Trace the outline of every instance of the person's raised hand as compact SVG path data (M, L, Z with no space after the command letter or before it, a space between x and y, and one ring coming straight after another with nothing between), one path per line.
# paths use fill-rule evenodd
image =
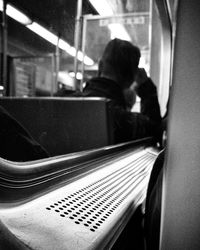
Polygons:
M144 68L138 68L137 73L135 79L136 84L139 86L145 82L146 80L147 82L148 77L146 72Z

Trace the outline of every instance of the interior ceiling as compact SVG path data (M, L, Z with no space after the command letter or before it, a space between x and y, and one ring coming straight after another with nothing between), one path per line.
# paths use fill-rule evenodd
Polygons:
M74 46L74 38L75 20L77 8L77 0L44 0L40 1L32 0L8 0L8 2L31 18L32 20L37 22L51 31L55 34L58 35L72 46ZM35 55L55 52L55 47L48 42L41 38L37 35L30 31L24 26L8 17L8 45L9 49L8 53L12 56L31 55ZM93 7L91 5L88 0L83 0L82 14L97 14Z
M21 11L29 17L53 33L59 36L72 46L74 46L74 39L75 21L77 9L77 4L78 0L7 0L7 2ZM56 54L56 47L13 19L8 17L7 21L8 31L8 45L7 54L12 57L35 56L41 56L52 53ZM107 0L111 7L114 13L119 13L135 11L146 11L148 0ZM73 70L73 66L74 58L60 49L60 61L59 70L63 71L67 69L70 71ZM83 0L82 13L83 15L90 14L98 14L88 0ZM91 32L97 32L92 30L91 30Z
M59 36L66 41L72 46L74 46L74 38L75 20L77 8L77 4L78 0L8 0L6 1L15 7L20 10L33 20L37 22L51 31L55 34ZM38 36L24 26L10 18L8 18L8 41L9 47L8 53L12 56L30 55L50 53L55 53L55 46L53 46L48 42ZM123 13L135 11L144 11L149 7L147 7L149 0L107 0L112 9L114 13ZM96 10L94 9L89 0L82 0L83 4L82 9L82 14L97 14Z

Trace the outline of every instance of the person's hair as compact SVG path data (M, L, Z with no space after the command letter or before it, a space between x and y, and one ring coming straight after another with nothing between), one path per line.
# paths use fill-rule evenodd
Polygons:
M138 47L127 41L115 38L115 39L111 40L106 46L99 64L99 75L103 74L115 76L116 79L119 84L123 85L122 87L129 87L124 85L131 84L134 80L137 70L141 54L140 55L140 50Z

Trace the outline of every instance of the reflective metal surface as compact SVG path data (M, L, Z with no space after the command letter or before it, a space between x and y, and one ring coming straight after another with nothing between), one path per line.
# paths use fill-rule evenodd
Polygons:
M63 157L58 157L52 158L49 162L41 161L30 163L32 171L27 169L27 165L11 167L17 172L22 167L21 173L24 172L23 180L14 181L14 176L7 176L7 180L0 180L1 190L4 188L4 194L9 196L15 188L16 190L27 193L18 200L13 198L15 202L8 202L8 197L3 198L0 210L0 218L5 225L21 240L34 249L82 249L106 249L110 247L124 227L138 205L144 200L151 169L157 155L157 151L152 148L145 148L145 141L130 144L132 143L92 151L93 159L89 157L89 152L83 152L76 156L75 161L75 154ZM31 179L27 178L28 186L24 185L25 181L25 172L34 172L34 168L36 170ZM39 191L37 195L30 195L31 191L26 192L26 189L33 190L35 185ZM71 161L75 163L79 157L79 164L75 164L70 168L66 168L67 164ZM70 172L76 171L75 176L70 178ZM9 183L15 184L15 187L7 184ZM4 168L4 179L6 170ZM65 175L65 181L62 180ZM55 177L56 181L52 182ZM36 177L38 171L38 179ZM45 183L46 187L42 184Z

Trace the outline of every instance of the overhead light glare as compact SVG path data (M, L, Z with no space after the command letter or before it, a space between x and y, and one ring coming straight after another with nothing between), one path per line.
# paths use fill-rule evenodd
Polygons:
M94 65L94 61L92 59L85 55L85 57L81 51L78 51L78 55L77 56L78 60L83 61L86 65L90 66Z
M59 43L58 44L59 48L65 51L69 54L74 57L76 56L76 49L68 44L68 43L61 39L59 39ZM80 50L79 52L78 50L77 57L79 61L83 61L86 65L91 66L94 64L94 61L90 58L87 56L83 56L83 54Z
M59 71L58 74L58 81L65 85L69 87L74 88L74 81L67 71Z
M129 41L131 41L131 38L125 29L122 24L116 23L111 23L113 24L109 24L108 26L110 30L111 34L111 39L117 38Z
M71 48L71 47L67 42L62 39L59 39L58 46L59 48L65 51L71 55L69 52L70 52Z
M29 18L24 14L10 5L7 6L7 12L6 10L7 15L11 17L22 24L26 25L31 23L32 22L30 18Z
M20 11L9 4L7 4L6 13L9 16L15 20L21 23L22 24L26 25L31 23L32 22L30 18ZM0 0L0 11L3 11L3 2L4 1Z
M82 73L78 72L76 74L76 79L81 80L83 78ZM69 72L69 74L73 79L75 77L75 73L73 72Z
M54 45L57 45L58 41L58 37L49 31L48 30L37 23L35 22L34 22L31 24L26 26L26 27L40 36L46 40Z
M113 12L110 6L106 0L90 0L90 2L100 15L104 16L108 16L113 15Z
M89 65L87 66L91 66L94 65L94 61L90 58L87 56L85 56L84 59L84 64Z
M46 40L56 46L58 45L59 48L65 51L70 55L74 57L76 56L76 49L70 45L62 39L60 39L55 35L51 32L46 29L37 23L35 22L32 23L32 24L25 26ZM84 63L89 66L94 64L94 61L90 58L86 56L84 58ZM83 54L80 50L78 53L78 60L83 61Z
M75 57L76 55L76 49L74 47L70 46L70 48L68 52L71 56Z

